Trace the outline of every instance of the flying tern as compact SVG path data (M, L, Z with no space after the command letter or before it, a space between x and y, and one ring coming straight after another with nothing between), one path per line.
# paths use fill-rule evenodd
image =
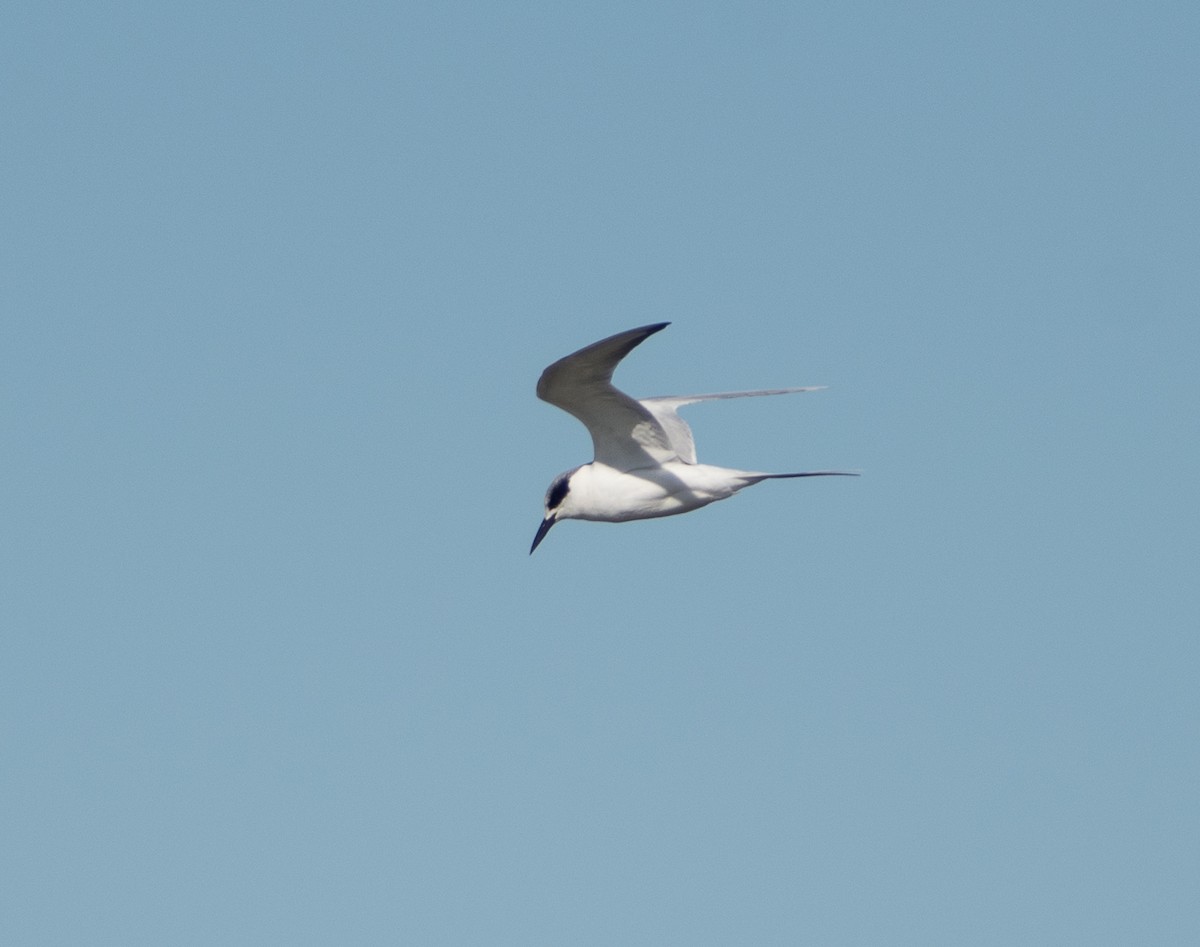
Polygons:
M546 367L537 384L537 397L577 417L590 431L594 447L594 460L556 476L545 495L544 516L529 551L531 555L557 521L564 519L619 522L685 513L730 496L763 480L821 476L858 476L856 472L832 470L775 474L698 464L691 430L677 412L680 407L701 401L813 391L819 386L634 399L610 384L616 365L646 338L670 325L663 322L623 331L580 349Z

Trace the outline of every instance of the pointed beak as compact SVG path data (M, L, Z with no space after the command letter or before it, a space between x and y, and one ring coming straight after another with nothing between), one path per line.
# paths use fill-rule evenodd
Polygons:
M538 529L530 549L530 556L534 552L556 521L555 516L547 516L542 522Z

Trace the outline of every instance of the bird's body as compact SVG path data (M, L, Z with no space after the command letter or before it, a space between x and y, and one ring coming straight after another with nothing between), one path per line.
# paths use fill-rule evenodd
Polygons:
M570 518L598 521L617 522L658 517L687 512L732 495L743 487L762 479L764 475L703 464L686 464L676 460L661 465L630 471L623 471L598 462L582 465L569 473Z
M619 361L640 342L669 324L661 323L623 332L592 344L552 364L543 373L536 388L539 397L579 418L590 430L595 450L595 460L559 475L546 493L544 518L531 547L531 554L557 520L566 519L619 522L685 513L730 496L744 488L767 479L856 474L840 471L770 474L698 463L690 429L677 412L678 408L698 401L811 391L815 388L794 388L684 396L672 396L635 400L612 386L610 377Z

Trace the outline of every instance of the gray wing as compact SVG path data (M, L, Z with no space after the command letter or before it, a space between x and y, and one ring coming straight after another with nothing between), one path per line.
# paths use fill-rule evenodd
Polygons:
M656 412L611 385L612 375L617 365L634 347L669 324L665 322L627 330L587 346L553 363L544 370L537 385L537 397L573 415L587 427L592 437L596 461L624 471L659 465L677 458L677 453Z
M677 413L678 408L700 401L783 394L821 390L824 386L790 388L680 396L665 396L643 399L639 403L655 417L667 436L671 450L686 463L693 464L697 463L694 441L690 427Z

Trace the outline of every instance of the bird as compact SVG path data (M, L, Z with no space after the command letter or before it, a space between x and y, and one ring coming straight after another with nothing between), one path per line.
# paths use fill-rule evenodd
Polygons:
M698 463L691 429L677 412L680 407L703 401L817 391L823 386L801 387L636 399L615 388L610 380L619 362L646 339L671 324L662 322L618 332L551 363L542 373L536 387L537 397L571 414L587 427L594 445L594 460L556 476L545 494L543 518L530 549L531 556L553 526L562 519L621 522L686 513L732 496L742 489L765 480L823 476L859 476L855 471L825 470L794 473L765 473Z

